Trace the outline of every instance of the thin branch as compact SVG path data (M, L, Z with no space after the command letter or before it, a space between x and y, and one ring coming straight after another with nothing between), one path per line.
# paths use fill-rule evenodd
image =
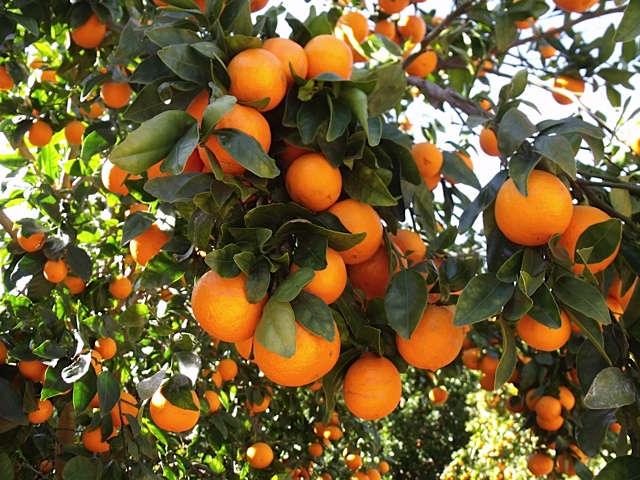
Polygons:
M615 188L627 190L631 192L636 194L640 194L640 186L626 183L622 182L617 182L605 181L597 182L578 180L579 184L584 186L605 187Z
M11 237L14 241L17 240L17 233L13 222L6 214L2 208L0 208L0 224L3 228Z
M451 88L443 88L435 83L425 79L421 79L414 76L408 76L408 84L418 87L422 91L432 100L439 105L445 102L465 113L469 115L484 116L489 118L489 114L473 101Z

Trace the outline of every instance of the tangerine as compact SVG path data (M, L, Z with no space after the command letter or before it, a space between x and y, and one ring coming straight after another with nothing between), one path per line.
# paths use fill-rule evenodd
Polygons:
M361 242L350 248L339 252L346 265L351 265L363 262L372 257L377 251L382 240L383 228L380 218L376 211L370 205L359 202L353 199L345 199L334 204L327 210L338 218L344 227L351 233L366 233L365 237Z

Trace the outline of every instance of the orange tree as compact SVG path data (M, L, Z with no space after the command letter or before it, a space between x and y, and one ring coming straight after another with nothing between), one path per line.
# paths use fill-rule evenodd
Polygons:
M598 478L627 478L638 469L640 450L638 357L640 333L637 164L640 150L629 89L637 66L638 2L617 6L605 1L458 1L442 18L421 1L341 2L298 19L281 7L254 0L14 1L0 8L0 110L9 152L2 155L2 303L0 309L0 468L3 478L194 478L339 477L376 478L390 469L403 476L433 475L418 466L430 456L394 453L393 444L406 445L406 432L395 433L389 415L412 414L427 394L435 405L447 400L446 376L462 367L483 371L478 386L491 391L509 383L513 396L498 395L531 435L528 469L533 475L591 475L588 457L600 457ZM584 89L604 89L617 118L611 121L583 98ZM435 106L450 117L444 129L438 113L415 128L409 111L419 104ZM496 175L483 186L473 171L484 154L500 158ZM551 101L568 106L567 114L533 121L536 109ZM421 432L415 446L429 448L429 433ZM602 35L590 39L590 30L609 25ZM432 454L447 455L460 445L452 444ZM382 442L370 420L380 420ZM453 129L460 137L444 142ZM610 427L619 432L614 446Z

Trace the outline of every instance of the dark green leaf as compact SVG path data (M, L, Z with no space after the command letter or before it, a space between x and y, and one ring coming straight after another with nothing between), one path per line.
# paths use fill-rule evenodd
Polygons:
M248 170L261 178L275 178L281 173L275 162L264 150L258 141L254 138L239 130L233 129L216 129L212 133L217 139L220 144L229 155Z
M180 174L184 169L187 161L196 148L199 140L199 133L197 124L195 124L190 127L182 138L180 138L162 163L160 169L161 172L176 175ZM196 151L195 155L199 155Z
M460 233L464 233L471 229L481 211L482 212L494 201L499 189L509 176L507 170L501 170L495 175L489 183L482 188L474 200L464 210L461 215L458 228Z
M120 244L122 246L126 245L133 239L146 231L156 219L154 215L148 212L142 211L138 211L130 214L125 221L122 230L122 236Z
M202 135L205 140L212 132L216 125L221 119L223 117L232 110L237 101L235 97L227 95L223 96L223 97L213 100L205 109L202 122Z
M63 478L66 480L95 480L99 478L99 473L101 469L101 462L100 464L87 457L75 456L68 461L64 467L63 474Z
M165 47L157 53L159 58L179 77L185 80L204 85L211 80L211 71L210 60L200 54L188 44L174 44Z
M447 152L443 152L444 162L441 171L442 175L449 180L471 186L479 190L481 189L481 185L473 171L469 168L461 157L455 153Z
M563 276L555 283L553 291L555 297L564 304L603 324L608 325L611 321L608 308L602 295L595 287L575 277L569 276Z
M223 278L233 278L240 274L240 270L234 259L235 255L241 252L241 248L234 244L230 244L219 250L215 250L207 254L205 261L210 268Z
M343 183L343 187L346 193L352 198L361 202L374 206L393 206L397 205L397 201L391 194L375 170L368 167L362 162L356 161L352 170L346 168L342 170Z
M15 476L14 471L14 467L11 460L7 454L3 452L0 452L0 472L2 472L3 478L6 480L14 480Z
M327 267L326 254L328 242L325 237L315 235L307 238L299 244L295 251L293 259L294 263L300 267L306 267L311 268L314 270L322 270Z
M179 262L174 259L173 255L167 252L162 252L156 255L149 261L144 270L141 279L141 288L160 288L164 286L172 284L183 276L191 263L189 259Z
M505 261L498 271L496 276L500 281L508 283L515 283L518 279L522 264L525 250L519 250L511 256L507 261Z
M375 88L368 96L368 107L369 115L373 117L381 115L394 107L400 100L405 92L407 79L406 74L399 63L391 63L391 62L371 70L371 73L365 78L377 80Z
M390 325L402 338L409 339L420 321L427 304L428 293L425 280L420 273L414 270L403 269L393 275L390 281L384 300L385 311Z
M345 376L348 369L351 365L362 353L359 349L351 348L341 354L336 364L331 371L322 378L322 384L325 395L327 411L334 411L336 402L335 398L341 387Z
M255 334L255 338L264 348L285 358L289 358L295 354L296 350L296 330L295 315L290 303L286 302L281 302L271 299L265 305L260 321L257 326Z
M515 288L513 284L501 282L494 274L482 274L473 278L464 289L461 294L456 305L456 311L454 317L454 325L459 327L479 322L489 318L499 312L511 297Z
M605 466L593 480L636 480L640 479L640 458L633 456L621 456L614 459Z
M267 293L271 278L269 266L267 262L263 260L256 264L252 271L248 276L246 289L247 293L247 298L250 303L257 303L263 299Z
M140 304L135 304L130 306L119 316L118 321L119 324L125 327L142 327L146 325L148 321L149 315L149 309L146 305Z
M22 409L23 401L22 395L20 392L12 383L0 377L0 389L2 392L2 400L0 403L0 418L4 419L16 424L23 425L27 425L28 423L27 415Z
M536 127L523 112L515 108L511 108L503 117L500 123L498 133L498 145L501 154L506 157L510 157L518 149L525 139L534 135L537 131Z
M549 136L547 135L540 135L535 139L534 146L535 151L548 158L559 166L569 175L575 179L577 173L577 169L574 152L570 142L564 136L560 135Z
M601 262L615 253L619 248L622 236L622 224L621 220L612 218L612 219L589 226L580 236L576 244L576 252L581 254L575 258L581 258L588 263L594 263Z
M582 415L576 428L576 438L579 448L588 456L595 457L599 454L609 427L615 417L615 409L602 409L600 410L589 410Z
M307 284L313 280L315 273L313 269L307 267L303 267L288 275L282 283L278 287L273 297L274 300L280 302L289 302L296 298L301 291Z
M636 392L632 381L626 377L624 373L617 367L609 367L602 370L598 373L585 396L584 401L585 405L590 409L594 410L605 409L614 409L634 403L636 396Z
M330 342L334 340L336 329L331 310L325 302L317 296L303 290L291 303L296 319L305 329L316 335L321 337Z
M97 389L100 408L100 415L102 418L110 414L111 410L115 407L120 398L120 387L118 382L108 370L102 370L97 377Z
M161 390L163 395L170 404L188 410L195 411L199 410L193 398L193 386L190 379L185 375L179 373L172 376L164 385Z
M502 52L506 52L511 45L512 42L517 38L518 32L510 16L506 13L499 12L495 14L495 32L498 51Z
M614 42L622 42L635 41L640 34L640 0L630 0L626 8L620 23L617 28L614 38Z
M495 382L494 387L496 390L506 383L512 375L516 367L517 359L516 345L512 330L508 323L501 319L499 323L501 328L503 341L502 342L503 349L501 358L499 362L495 376Z
M529 316L543 325L555 329L561 326L560 310L549 288L546 284L542 284L534 293L531 297L534 303L528 313Z
M97 393L97 376L93 368L89 368L84 376L74 382L73 383L73 405L75 410L79 412L87 408Z

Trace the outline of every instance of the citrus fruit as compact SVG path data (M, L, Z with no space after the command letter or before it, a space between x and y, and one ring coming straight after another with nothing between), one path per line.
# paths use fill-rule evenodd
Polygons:
M561 416L555 417L550 420L546 420L538 415L536 415L536 422L540 428L551 432L559 430L563 426L564 422L564 418Z
M8 357L8 350L4 342L0 341L0 365L5 365L7 361Z
M71 37L74 42L81 47L88 49L98 47L103 40L106 34L107 28L106 24L101 22L95 13L92 13L86 22L80 26L70 31Z
M582 13L589 9L597 3L598 3L598 0L553 0L556 6L561 9L568 12Z
M248 339L240 342L235 342L236 349L242 358L249 360L252 351L253 343L253 336Z
M343 260L339 253L332 248L328 247L326 251L326 260L327 264L325 268L321 270L314 270L315 276L302 290L315 294L328 304L335 302L341 295L347 283L347 269ZM290 273L293 273L300 268L295 264L291 265Z
M101 453L108 452L110 448L108 443L108 439L115 437L117 433L116 432L115 428L113 428L112 432L104 442L102 439L102 429L99 427L94 430L89 430L89 427L84 429L82 436L82 443L86 449L93 453Z
M235 361L232 359L226 358L228 359L222 359L219 363L217 369L221 376L223 381L229 381L236 377L238 373L238 367Z
M122 195L127 195L129 192L128 187L123 183L129 176L128 172L125 171L113 163L108 159L106 159L102 167L101 174L101 179L105 188L112 193Z
M622 293L623 284L619 276L617 274L615 275L608 293L608 295L618 301L622 308L626 309L635 290L637 283L637 277L629 289L625 291L624 296Z
M397 245L408 260L410 261L409 266L415 265L424 261L427 249L427 244L417 232L406 229L398 229L396 235L391 235L393 242Z
M438 57L435 51L429 50L419 54L405 69L407 74L420 78L425 78L436 70L438 62Z
M251 413L259 413L263 412L267 410L271 402L273 394L273 390L270 386L266 387L267 393L263 392L263 400L259 403L254 403L248 400L247 403L247 407Z
M319 457L323 455L324 450L323 445L317 442L313 442L315 443L310 444L308 448L308 454L314 457Z
M565 386L559 386L559 400L561 404L565 409L569 411L573 409L575 405L576 401L575 396L569 388Z
M37 409L34 411L28 413L28 419L29 423L34 424L39 424L45 422L52 416L53 410L53 406L50 400L47 399L43 401L37 398Z
M585 82L580 78L564 75L560 75L554 79L553 88L559 90L552 90L552 97L558 104L567 105L573 103L574 99L573 97L563 93L563 91L572 92L576 97L580 97L585 92Z
M381 460L378 464L378 470L379 470L381 474L385 474L389 472L390 468L390 466L388 462L384 460Z
M308 61L307 56L303 48L297 43L292 40L278 37L279 38L268 38L263 44L263 49L268 51L277 57L281 64L285 75L286 83L288 88L295 82L291 71L292 69L299 78L306 78L308 70Z
M559 399L549 395L545 395L540 397L539 397L535 407L535 411L538 417L546 421L551 421L562 415L562 405Z
M410 0L379 0L378 5L380 11L388 15L399 13L406 8L410 4Z
M344 79L350 79L353 69L353 54L347 43L329 34L322 34L312 38L305 46L304 49L308 59L308 64L307 79L314 78L324 73L332 73Z
M378 249L382 240L383 227L379 216L375 210L370 205L362 203L352 199L347 199L338 202L331 206L328 211L338 217L344 227L351 233L359 233L363 232L367 235L361 242L350 248L339 252L346 265L351 265L363 262L372 257Z
M49 124L41 120L36 120L32 125L27 134L28 139L31 144L37 147L42 147L48 145L51 141L53 134L53 130Z
M199 408L201 404L195 391L191 391L193 401L199 410L189 410L171 404L163 395L160 388L152 397L150 403L150 416L154 423L161 429L171 432L184 432L190 430L197 424L200 414Z
M209 405L208 413L214 413L218 411L220 407L221 403L220 398L218 394L212 390L206 390L203 395L207 401Z
M405 15L400 18L397 25L398 31L404 40L414 45L421 42L424 38L427 30L425 21L423 19L420 15Z
M137 418L138 413L137 400L133 395L123 390L120 395L120 399L110 413L114 427L118 428L124 425L129 425L129 420L126 415L130 415Z
M566 344L571 334L571 323L566 313L562 310L560 314L561 322L561 326L557 329L553 329L538 322L526 314L520 319L517 326L517 330L520 337L526 344L533 348L544 351L554 351Z
M387 19L383 19L376 22L374 29L374 34L378 34L388 38L391 42L398 43L399 41L399 35L397 31L395 23L392 22Z
M34 252L39 250L43 248L44 244L45 234L41 232L35 233L27 237L24 236L21 228L17 233L17 241L21 248L27 252Z
M86 129L85 124L78 120L73 120L66 125L64 131L65 137L68 142L73 145L81 145L83 140L83 136Z
M429 391L428 396L430 400L434 403L439 404L446 402L448 398L448 392L444 388L440 387L434 387Z
M12 78L9 74L5 65L0 65L0 90L11 90L15 85Z
M96 340L94 344L94 351L101 355L103 360L108 360L114 357L117 352L117 345L116 341L112 338L108 337L103 337Z
M294 202L314 212L318 212L328 209L338 200L342 190L342 176L339 169L332 166L324 155L317 153L310 153L301 156L293 161L286 172L285 179L286 190Z
M362 458L359 454L355 453L348 453L345 457L345 461L348 468L352 470L356 470L360 468L361 467L363 462Z
M145 266L151 258L159 253L164 245L170 240L170 237L160 229L158 225L154 223L144 232L131 240L130 245L131 254L133 258L138 265Z
M273 452L271 448L268 444L261 442L257 442L252 445L247 449L246 456L249 463L253 468L258 469L263 469L268 467L272 463L273 459Z
M463 350L461 358L464 365L468 368L472 370L480 370L480 365L481 353L479 349L475 347Z
M498 148L497 137L495 133L489 128L483 127L479 135L479 144L484 153L490 156L500 157L500 153Z
M122 108L128 104L132 93L132 90L128 82L110 82L108 81L101 86L100 92L100 96L106 106L113 108Z
M18 363L18 369L20 373L25 378L34 382L42 382L44 379L45 372L48 366L37 360L30 361L20 360Z
M412 150L412 155L418 167L419 171L426 183L426 178L439 174L442 167L444 158L441 150L434 144L430 142L420 142L413 145Z
M121 275L117 275L114 279L109 285L109 290L112 296L117 299L122 299L127 298L131 294L132 290L132 284L128 277Z
M67 264L64 259L55 260L50 259L45 262L43 269L44 276L49 282L53 283L57 283L63 281L66 277L68 272L68 268Z
M550 474L553 470L554 466L554 462L550 456L544 453L540 452L536 452L528 457L527 462L527 468L533 475L538 476L542 476Z
M389 267L389 262L388 255L383 244L372 257L360 263L347 266L347 274L354 288L362 290L368 300L374 297L384 297L388 283L391 277Z

